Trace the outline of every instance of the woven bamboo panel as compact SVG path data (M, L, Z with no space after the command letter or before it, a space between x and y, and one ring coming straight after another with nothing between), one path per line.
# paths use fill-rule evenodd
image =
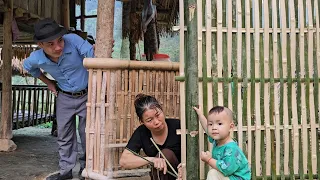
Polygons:
M87 109L87 127L86 131L87 137L87 170L90 172L95 172L99 174L109 175L108 170L119 171L119 160L123 149L134 131L140 124L135 112L134 101L137 94L142 93L155 96L162 106L166 117L179 119L180 115L180 107L179 84L175 79L179 72L179 64L170 62L148 62L128 61L108 59L85 59L84 64L89 70L89 83Z

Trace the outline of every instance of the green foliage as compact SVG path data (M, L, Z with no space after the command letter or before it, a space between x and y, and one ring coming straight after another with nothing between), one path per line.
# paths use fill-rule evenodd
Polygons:
M52 128L52 122L46 122L48 123L44 123L37 126L39 128Z

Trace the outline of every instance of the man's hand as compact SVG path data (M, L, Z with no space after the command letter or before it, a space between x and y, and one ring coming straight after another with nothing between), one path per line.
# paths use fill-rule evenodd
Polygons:
M47 84L49 90L57 97L58 93L56 87L56 83L53 81L49 81Z
M201 160L207 163L208 163L209 159L212 158L211 155L212 154L208 151L204 152L203 150L200 155Z
M154 168L159 169L157 170L162 171L163 169L163 173L166 174L167 170L167 165L165 159L161 158L154 158L152 162L153 162Z

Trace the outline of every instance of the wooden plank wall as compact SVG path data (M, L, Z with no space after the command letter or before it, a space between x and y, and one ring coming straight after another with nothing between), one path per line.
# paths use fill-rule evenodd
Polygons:
M27 10L31 13L44 18L48 17L52 17L54 19L60 24L62 24L62 20L63 16L61 12L62 12L62 1L60 0L15 0L14 2L14 6L17 7L24 9L22 10Z

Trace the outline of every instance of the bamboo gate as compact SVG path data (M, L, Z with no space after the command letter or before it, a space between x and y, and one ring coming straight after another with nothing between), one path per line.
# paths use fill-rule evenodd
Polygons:
M133 132L140 124L135 112L134 104L135 96L140 93L144 93L156 97L162 106L166 117L179 119L180 113L179 83L173 79L178 75L179 69L179 63L167 62L147 62L119 60L104 58L86 58L84 61L84 66L89 69L87 112L87 124L86 128L87 146L87 163L84 176L94 179L107 179L107 177L115 177L119 176L120 172L134 174L138 172L148 172L144 169L124 172L119 165L119 160L122 152Z
M184 1L180 0L180 52L180 77L175 78L180 81L181 105L187 103L185 97L185 82L184 71L186 48L190 42L184 42L187 34L185 26L190 22L194 12L197 19L198 43L199 104L203 107L205 114L212 107L216 105L224 105L233 110L236 126L234 136L247 156L252 168L252 179L275 179L279 178L318 179L320 171L319 140L319 78L318 74L320 54L320 35L319 0L221 0L195 0L196 5L187 7ZM186 138L186 132L184 112L189 110L181 106L182 143ZM202 150L208 148L203 132L200 132L199 145ZM205 175L204 163L200 163L200 179L204 179ZM182 151L182 161L186 164L186 154Z

